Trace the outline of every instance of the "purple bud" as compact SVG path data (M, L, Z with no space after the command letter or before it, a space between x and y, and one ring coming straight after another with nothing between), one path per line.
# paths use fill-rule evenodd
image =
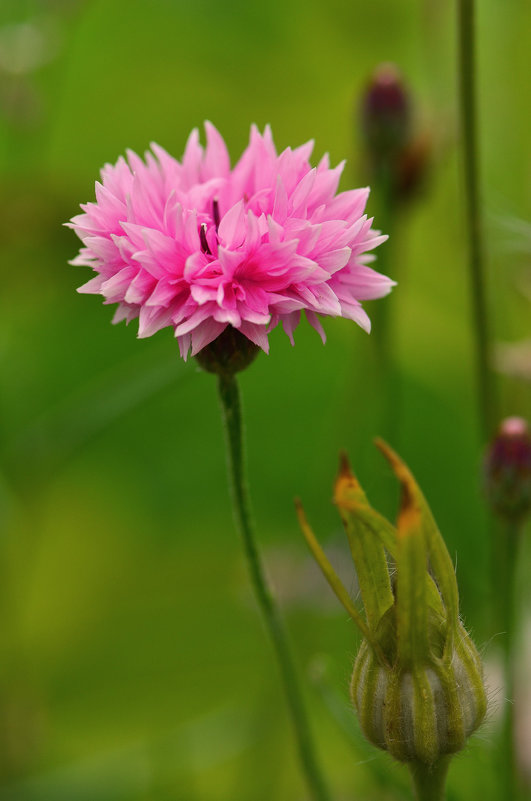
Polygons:
M512 522L521 522L529 512L531 505L531 437L528 424L522 417L510 417L503 420L496 436L487 450L485 461L485 485L487 497L495 513Z
M365 91L361 104L361 123L363 135L369 152L376 161L382 158L392 158L405 147L410 137L411 118L410 99L398 70L393 64L386 63L379 66L375 71Z

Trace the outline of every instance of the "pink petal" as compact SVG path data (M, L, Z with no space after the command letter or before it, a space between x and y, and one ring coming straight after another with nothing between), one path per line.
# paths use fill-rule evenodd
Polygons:
M207 144L204 160L204 172L205 176L227 176L230 170L230 160L224 140L212 123L206 120L205 125Z
M313 312L307 309L305 313L309 323L317 332L320 336L324 345L326 342L326 334L317 315Z
M169 324L171 320L171 308L142 306L140 309L139 320L138 338L145 338L152 335Z
M318 262L321 267L331 274L343 268L348 262L351 255L351 250L348 246L340 249L329 251L319 256Z
M139 312L139 308L136 306L131 306L128 304L122 302L118 306L115 312L114 316L112 320L112 324L117 324L125 319L127 325L132 319L138 317Z
M107 300L113 302L122 301L129 285L139 270L132 267L125 267L103 283L101 287L101 292Z
M77 289L77 292L83 294L97 294L101 292L102 285L105 281L105 276L99 275L90 280L86 283Z
M210 306L203 306L196 309L189 318L175 327L175 336L181 336L194 330L198 325L202 323L210 317L215 309L215 305L211 304Z
M257 325L243 320L238 330L266 353L269 353L269 343L265 325Z
M197 128L194 128L191 133L188 139L182 161L184 184L186 188L199 180L199 175L203 154L203 150L199 143L199 133Z
M168 282L161 279L156 285L153 291L149 297L145 302L145 306L162 306L167 307L177 294L177 289L174 283Z
M226 213L220 223L218 232L220 241L227 249L235 248L241 245L245 235L245 218L244 201L240 200Z
M178 344L179 346L180 354L184 361L187 361L189 351L191 344L191 334L187 334L177 337Z
M293 347L294 345L294 338L293 334L300 321L300 311L296 311L289 314L281 316L282 324L283 328L285 332L289 338Z
M226 324L217 322L211 319L207 319L191 332L191 336L192 356L194 356L203 348L219 336L226 329Z

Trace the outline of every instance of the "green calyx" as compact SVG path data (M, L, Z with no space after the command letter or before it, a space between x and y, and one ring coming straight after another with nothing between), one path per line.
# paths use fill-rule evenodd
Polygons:
M398 760L404 762L418 762L433 766L441 757L458 752L464 747L467 739L483 720L486 709L486 701L482 678L482 669L478 652L464 628L460 623L458 642L449 665L434 660L406 669L398 665L391 669L382 666L367 641L363 640L354 667L351 683L351 696L359 716L361 728L368 740L376 746L388 751Z
M328 582L362 632L364 639L355 662L351 685L351 695L358 712L362 729L369 740L401 761L434 765L440 758L463 748L467 737L479 726L485 714L486 703L481 664L476 648L459 620L457 583L452 561L426 501L410 471L394 451L380 439L377 445L389 462L401 485L401 504L395 527L371 507L345 456L341 457L340 470L334 487L334 499L344 524L357 574L365 616L357 611L311 530L299 503L298 512L303 533Z
M197 353L195 357L201 368L208 372L214 373L222 377L229 377L247 368L254 360L261 350L256 344L252 342L237 329L228 325L218 337Z

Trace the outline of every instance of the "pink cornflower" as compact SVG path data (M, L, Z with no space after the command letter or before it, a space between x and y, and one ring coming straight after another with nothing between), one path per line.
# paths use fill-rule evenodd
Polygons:
M364 214L369 188L336 193L344 162L331 170L327 154L313 170L308 162L314 142L277 154L269 126L262 135L253 125L248 146L232 170L224 140L212 124L205 123L207 147L201 148L197 128L192 131L181 163L153 143L143 162L133 151L101 169L102 183L96 182L96 202L82 205L83 213L68 222L85 245L71 264L89 266L98 274L78 290L83 293L101 294L107 303L119 303L113 321L139 319L138 337L146 337L167 326L173 327L182 356L195 355L231 325L268 353L268 334L280 321L291 341L302 312L325 341L319 316L347 317L369 332L370 322L359 301L382 297L390 291L395 282L366 266L374 257L368 253L387 238L371 228L372 221Z

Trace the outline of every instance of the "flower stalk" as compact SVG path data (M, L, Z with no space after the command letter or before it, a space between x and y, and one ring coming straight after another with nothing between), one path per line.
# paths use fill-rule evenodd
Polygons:
M501 778L504 791L509 798L517 798L520 784L516 754L514 705L515 699L515 641L518 625L516 580L522 530L531 510L531 435L527 421L519 417L508 417L501 422L496 435L487 449L484 465L484 486L486 498L492 511L498 518L493 528L493 580L498 588L496 603L497 623L503 634L500 640L503 650L503 663L506 701L504 707L501 752Z
M508 798L516 799L518 795L519 780L516 753L515 710L515 635L517 623L515 589L520 536L519 525L513 521L506 523L501 534L505 539L505 555L502 568L504 573L503 580L500 589L500 601L502 608L504 634L503 639L503 660L505 691L505 698L502 739L502 779L504 790Z
M466 216L469 235L469 268L473 324L475 339L477 386L482 430L484 441L491 433L497 418L494 381L490 366L490 328L486 301L484 256L478 161L476 62L475 19L475 0L458 0L459 91L463 148L463 160Z
M243 432L240 391L236 376L230 373L220 373L218 377L218 387L226 436L229 474L236 520L241 536L254 592L276 653L296 736L301 764L314 801L330 801L330 796L319 766L296 668L288 642L285 628L267 580L255 537L245 474Z
M450 761L450 757L448 756L439 760L436 765L431 767L418 763L413 763L409 766L417 801L444 801L446 778Z
M504 685L504 700L500 750L501 766L500 776L502 789L509 799L518 799L520 782L516 750L515 709L515 692L516 636L518 628L516 582L518 560L520 552L521 530L521 523L514 520L507 520L496 524L497 550L498 561L497 574L498 597L502 652Z
M364 146L364 161L372 189L372 201L375 219L391 239L379 253L380 264L384 264L384 269L393 272L393 249L392 228L396 203L395 190L396 185L398 154L409 134L409 105L408 98L392 65L382 65L371 78L362 96L359 111L359 127ZM375 380L373 395L376 401L381 407L378 412L379 424L385 435L391 438L394 433L394 424L397 417L397 401L398 395L393 386L395 380L391 312L390 305L378 305L373 314L372 342L374 346L370 368ZM388 400L391 396L394 400L393 409Z
M416 134L414 122L414 105L409 86L393 63L381 63L374 71L361 97L358 116L358 126L363 145L363 171L372 188L371 193L373 212L380 228L388 234L390 240L379 253L379 263L382 270L399 281L400 242L396 239L402 226L398 222L424 182L427 173L429 148L425 137ZM369 370L375 376L374 401L379 407L377 413L380 427L386 437L395 439L400 417L400 391L393 332L394 325L392 304L379 304L374 310L372 339L374 346Z

